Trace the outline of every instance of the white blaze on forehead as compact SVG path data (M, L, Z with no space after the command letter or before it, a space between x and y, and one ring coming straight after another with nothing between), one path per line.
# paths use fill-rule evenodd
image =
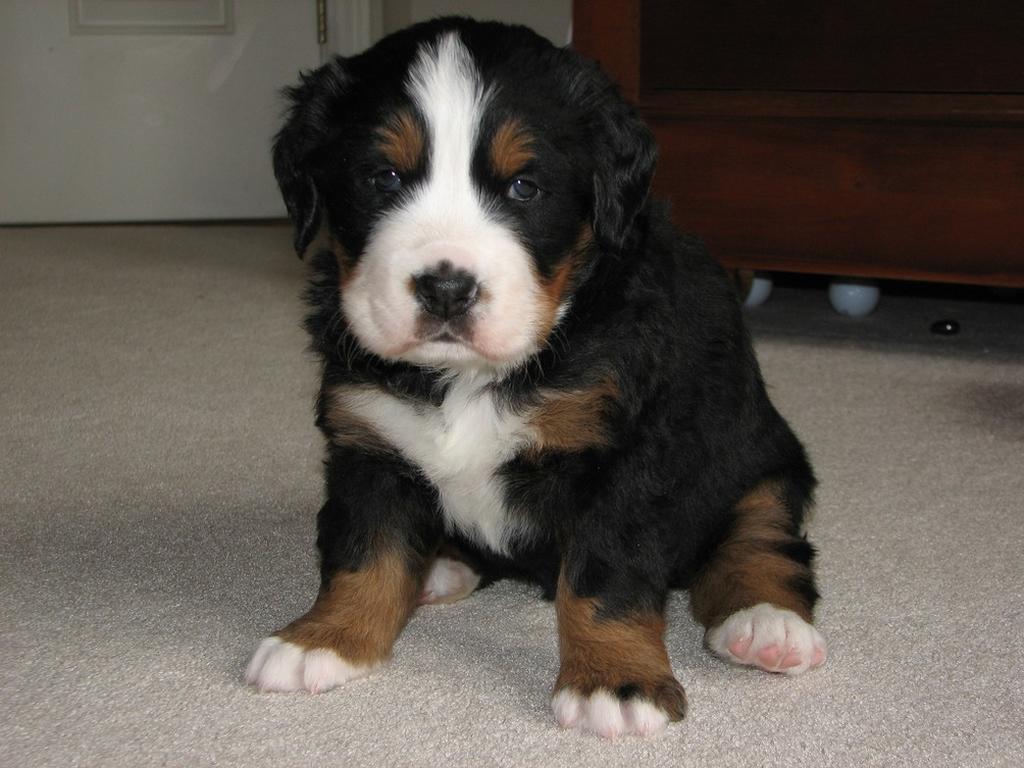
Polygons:
M455 33L447 33L434 45L422 45L409 75L408 88L410 95L426 121L430 138L429 184L431 197L450 206L453 214L458 213L458 206L469 204L479 207L480 203L474 190L470 170L480 122L488 98L471 55Z

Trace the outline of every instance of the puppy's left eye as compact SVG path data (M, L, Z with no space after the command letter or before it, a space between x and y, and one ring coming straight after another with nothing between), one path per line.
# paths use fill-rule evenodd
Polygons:
M379 172L372 177L372 181L376 189L381 192L388 193L396 192L402 187L402 180L400 174L393 168L388 168Z
M524 178L520 177L514 179L510 184L506 192L506 196L511 199L520 202L527 202L535 198L539 194L539 189L536 184Z

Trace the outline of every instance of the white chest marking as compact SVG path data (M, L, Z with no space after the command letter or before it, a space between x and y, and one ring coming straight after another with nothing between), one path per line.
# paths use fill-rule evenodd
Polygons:
M503 483L496 473L500 466L512 458L530 439L530 432L522 418L498 410L486 386L490 379L461 373L453 380L442 406L415 405L378 390L363 389L347 390L339 393L345 408L372 426L418 468L439 491L445 523L498 553L507 553L510 542L528 533L527 523L508 511L505 504Z

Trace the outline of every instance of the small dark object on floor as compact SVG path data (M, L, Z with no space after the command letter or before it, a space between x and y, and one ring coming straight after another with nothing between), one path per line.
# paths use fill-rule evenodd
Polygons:
M948 336L959 334L960 329L960 325L956 320L944 319L935 322L931 324L930 329L933 334Z

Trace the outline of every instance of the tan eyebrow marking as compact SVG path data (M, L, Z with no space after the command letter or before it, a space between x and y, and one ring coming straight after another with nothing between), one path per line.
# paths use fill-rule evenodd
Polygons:
M387 124L377 129L378 142L377 146L391 164L399 171L408 172L413 170L421 164L425 143L425 139L419 123L410 112L403 110L392 117Z
M533 137L523 127L518 120L510 119L503 123L495 133L491 146L491 160L493 169L498 177L504 179L512 176L523 169L535 156L531 148Z

